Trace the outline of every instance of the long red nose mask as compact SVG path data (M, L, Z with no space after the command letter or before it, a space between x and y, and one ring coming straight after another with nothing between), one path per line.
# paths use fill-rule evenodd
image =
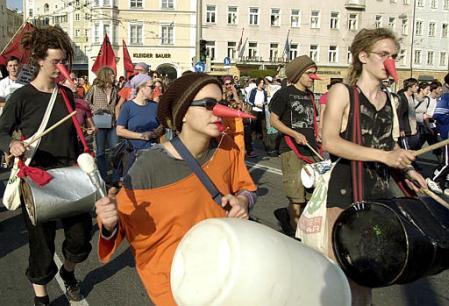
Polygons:
M72 86L74 86L74 82L70 76L70 74L65 65L61 63L56 64L56 65L58 69L64 78L70 82Z
M313 80L321 80L321 78L316 74L310 74L309 77Z
M217 103L214 107L213 110L213 115L214 115L221 118L240 118L255 119L255 116L252 115L241 111L240 110L232 109L223 105Z
M398 82L398 76L397 71L395 65L395 60L391 58L389 58L384 61L384 65L386 72L387 70L388 75L392 77L397 84Z

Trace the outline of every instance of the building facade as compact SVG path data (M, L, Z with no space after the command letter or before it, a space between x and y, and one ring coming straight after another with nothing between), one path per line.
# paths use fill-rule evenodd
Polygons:
M7 11L6 0L0 0L0 53L2 49L3 50L9 40L7 34Z
M352 59L349 50L350 45L356 33L363 28L387 27L392 29L400 39L401 49L397 65L401 80L412 76L418 77L433 77L441 79L447 71L447 53L449 41L447 37L447 23L449 19L446 1L440 0L345 0L302 2L287 0L270 1L234 0L225 1L203 0L203 37L207 42L212 71L224 71L223 59L228 56L241 73L253 69L277 69L278 65L302 54L307 54L316 61L323 80L317 83L316 91L323 92L331 78L344 78ZM439 19L434 21L435 33L422 32L419 45L416 39L415 21L422 19L429 23L427 14ZM433 65L416 61L413 56L420 45L428 45L425 52L434 52ZM428 2L428 8L419 6L422 2Z

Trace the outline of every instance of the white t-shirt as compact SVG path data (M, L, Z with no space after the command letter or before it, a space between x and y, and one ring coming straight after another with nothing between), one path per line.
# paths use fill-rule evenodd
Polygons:
M4 98L11 94L13 91L23 86L22 84L16 83L16 81L11 80L8 76L0 81L0 97L4 97Z

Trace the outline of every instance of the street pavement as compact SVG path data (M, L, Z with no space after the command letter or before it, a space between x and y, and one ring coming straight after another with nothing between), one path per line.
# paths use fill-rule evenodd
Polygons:
M118 250L110 263L103 265L99 263L97 256L97 249L98 231L96 227L94 237L92 241L93 249L89 259L77 267L76 276L82 280L82 291L87 298L81 303L73 303L70 305L116 306L129 306L152 305L134 269L134 261L126 243ZM9 212L0 205L0 306L32 305L33 291L24 274L28 256L27 236L22 217L19 211ZM287 201L282 190L282 177L280 169L280 161L278 157L261 157L247 160L247 164L251 174L258 186L258 200L252 215L256 220L279 231L280 227L272 211L287 206ZM407 285L398 285L374 290L374 305L379 306L449 306L449 292L446 287L449 280L449 272L445 272L429 277ZM53 306L69 305L64 295L60 280L58 278L49 283L49 295ZM61 247L63 239L63 229L58 229L56 239L56 258L57 265L62 260ZM430 156L426 156L419 164L428 176L435 166L435 160ZM4 182L8 176L8 172L0 172L0 189L4 186Z

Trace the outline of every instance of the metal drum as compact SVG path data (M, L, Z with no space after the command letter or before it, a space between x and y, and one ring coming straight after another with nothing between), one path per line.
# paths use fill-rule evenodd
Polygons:
M381 200L374 202L366 202L354 205L343 211L337 219L333 229L333 247L336 258L341 267L350 278L361 285L372 288L411 282L423 277L439 273L449 267L449 211L429 198L398 198L389 200Z
M100 197L87 175L78 166L68 167L53 169L47 171L53 178L49 183L42 187L39 186L30 179L25 177L21 184L21 193L25 203L26 210L33 225L44 222L71 216L91 211L96 201Z

